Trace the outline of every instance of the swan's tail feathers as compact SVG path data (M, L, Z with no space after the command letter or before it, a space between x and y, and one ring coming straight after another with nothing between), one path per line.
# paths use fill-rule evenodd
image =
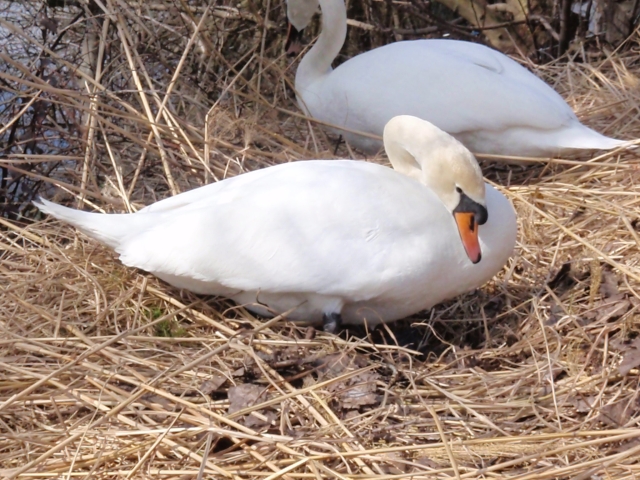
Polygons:
M106 214L86 212L66 207L44 199L41 197L32 203L43 212L56 218L72 225L87 235L116 250L126 235L130 233L131 227L130 223L124 220L125 214Z
M581 125L579 129L572 129L560 138L560 145L562 148L573 149L608 150L626 146L633 147L633 142L608 137L597 132L585 126Z

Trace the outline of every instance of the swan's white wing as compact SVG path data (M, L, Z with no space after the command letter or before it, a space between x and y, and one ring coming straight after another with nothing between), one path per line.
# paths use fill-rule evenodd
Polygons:
M500 53L483 46L467 42L442 40L420 40L394 43L356 56L338 67L323 81L311 86L309 95L305 99L311 110L333 108L332 116L336 122L371 131L371 125L375 125L374 130L382 131L387 120L395 115L408 114L427 119L449 133L459 133L480 128L496 131L523 126L547 130L561 128L576 120L574 113L557 92L519 64ZM313 88L319 89L314 96Z
M214 195L179 209L138 215L157 215L157 221L151 228L132 236L118 250L124 263L153 273L197 279L237 290L280 292L311 292L330 295L364 292L372 296L387 288L390 279L409 278L418 265L447 254L464 256L451 216L431 191L415 181L384 167L363 162L335 161L312 161L293 164L269 169L269 175L257 176L252 182L248 173L239 189L230 181L223 195ZM447 238L447 225L456 238ZM424 232L431 222L434 228L431 232Z
M244 184L254 182L262 176L271 174L270 169L254 170L248 174L243 174L226 180L213 183L166 198L141 209L138 213L152 213L167 212L184 208L197 203L202 200L206 200L216 196L222 198L226 195L228 190L233 193L242 188Z

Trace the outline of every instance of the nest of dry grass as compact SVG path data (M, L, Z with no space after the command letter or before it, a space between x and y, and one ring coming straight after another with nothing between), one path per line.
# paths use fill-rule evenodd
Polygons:
M520 229L517 253L499 276L481 289L407 320L372 331L350 331L338 337L301 329L281 319L263 321L231 303L175 290L147 274L120 266L114 254L65 225L37 218L28 201L38 190L55 200L111 211L133 210L171 194L252 169L303 158L332 158L333 140L298 115L288 86L294 73L281 54L280 26L266 15L264 7L242 10L222 6L202 7L154 3L154 7L106 1L109 11L61 9L57 21L69 27L44 40L34 34L47 27L1 22L2 28L40 56L28 66L12 52L0 52L7 66L0 76L11 97L3 97L2 193L5 208L0 227L0 475L5 478L262 478L266 479L635 478L640 474L640 319L640 213L639 157L632 151L520 166L486 163L485 172L516 205ZM607 134L628 139L640 137L638 36L616 53L591 64L552 64L536 70L565 96L586 123ZM342 145L337 157L351 155ZM282 18L275 6L271 18Z

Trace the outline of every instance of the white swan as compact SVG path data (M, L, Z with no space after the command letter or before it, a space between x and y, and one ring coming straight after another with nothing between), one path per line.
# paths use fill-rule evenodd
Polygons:
M512 205L502 194L484 182L476 159L461 143L424 120L403 115L391 120L384 130L385 147L394 169L361 161L302 161L265 168L215 183L157 202L133 214L104 214L81 212L42 199L34 203L44 212L72 224L85 233L115 249L124 264L146 270L173 285L202 294L224 295L260 314L280 313L298 307L288 318L309 323L324 322L326 330L336 330L341 320L350 325L368 321L371 325L399 319L482 285L504 266L515 246L516 220Z
M551 156L565 149L612 149L627 142L606 137L581 124L572 110L557 92L533 74L505 55L482 45L462 41L435 39L397 42L357 55L332 70L331 64L343 45L346 34L346 12L343 0L319 0L322 12L322 31L316 43L304 57L298 67L295 82L299 105L305 113L324 122L352 130L381 135L385 124L393 116L407 114L426 119L455 137L476 153L524 156ZM317 0L288 0L289 12L293 11L296 29L300 29L317 7ZM376 153L382 145L378 140L339 130L352 145L368 153Z

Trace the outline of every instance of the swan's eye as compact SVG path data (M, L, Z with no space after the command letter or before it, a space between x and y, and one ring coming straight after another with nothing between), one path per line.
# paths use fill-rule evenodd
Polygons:
M462 189L460 187L456 186L456 191L457 193L462 194Z
M458 206L453 211L454 214L459 213L468 213L472 214L470 227L473 231L476 225L482 225L486 223L488 219L488 213L486 207L473 200L469 197L456 186L456 190L460 192L460 200Z

